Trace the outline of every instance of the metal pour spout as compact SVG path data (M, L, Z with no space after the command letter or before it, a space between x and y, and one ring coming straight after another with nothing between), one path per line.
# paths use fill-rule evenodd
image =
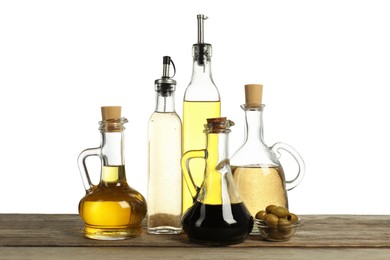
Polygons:
M204 43L204 20L207 20L208 18L208 17L202 14L198 14L197 16L198 26L198 43Z
M169 56L164 56L163 59L163 73L162 78L167 78L171 77L169 75L169 69L171 61L171 57Z

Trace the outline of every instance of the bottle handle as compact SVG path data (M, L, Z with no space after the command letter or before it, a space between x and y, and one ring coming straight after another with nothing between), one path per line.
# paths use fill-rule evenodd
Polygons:
M294 179L290 180L286 180L286 187L287 191L288 191L296 187L302 180L304 176L305 172L305 166L304 162L302 158L296 150L290 146L284 143L278 142L271 146L272 152L273 151L278 159L282 156L281 155L279 151L281 149L286 151L291 154L293 158L294 158L298 165L298 172Z
M91 181L87 168L85 159L89 157L90 156L99 156L100 158L101 152L101 148L99 147L97 148L89 148L82 151L78 157L78 164L79 170L81 175L85 190L87 191L87 193L91 191L95 186Z
M192 177L192 175L190 171L189 163L191 159L196 158L200 158L207 159L207 150L203 149L204 150L192 150L188 151L182 156L181 161L181 166L183 173L184 179L186 183L192 197L195 200L197 196L200 189L195 183Z

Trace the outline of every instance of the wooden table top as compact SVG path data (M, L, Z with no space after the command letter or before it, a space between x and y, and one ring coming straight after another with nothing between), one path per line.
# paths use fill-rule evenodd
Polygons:
M87 256L97 259L149 259L154 257L174 259L211 259L223 257L227 259L287 259L309 259L334 256L338 259L350 259L361 259L383 259L390 259L390 216L376 215L305 215L301 216L303 223L295 235L289 241L281 242L270 242L261 240L259 235L250 235L246 241L240 244L224 247L208 247L189 242L185 234L175 235L148 235L145 230L140 237L118 241L102 241L87 239L82 236L83 223L78 215L64 214L0 214L0 259L27 259L22 256L28 256L32 259L83 259Z

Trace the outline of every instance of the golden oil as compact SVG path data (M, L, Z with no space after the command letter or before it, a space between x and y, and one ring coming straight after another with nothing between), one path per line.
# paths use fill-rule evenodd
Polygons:
M125 176L125 168L123 164L118 166L102 166L102 175L100 183L96 186L80 201L79 208L80 215L85 223L84 234L87 238L106 240L118 240L138 236L142 233L141 222L145 215L147 210L145 201L142 195L130 187L127 183Z
M220 116L221 110L220 101L184 101L183 108L183 154L190 150L206 149L206 140L204 132L203 134L204 127L207 118L215 118ZM195 158L190 161L190 168L192 176L196 185L200 187L204 179L205 165L205 160L200 158ZM182 185L182 199L183 199L182 203L183 213L193 204L193 200L184 180L183 178Z

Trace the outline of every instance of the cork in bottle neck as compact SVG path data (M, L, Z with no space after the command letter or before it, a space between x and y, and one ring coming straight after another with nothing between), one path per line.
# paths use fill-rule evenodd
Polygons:
M207 120L207 124L204 125L205 129L204 132L207 133L228 133L231 131L229 127L234 126L234 122L230 120L229 120L225 117L219 117L217 118L208 118Z
M123 124L128 122L126 118L121 117L121 106L105 106L101 107L102 120L103 121L99 122L100 126L99 130L103 131L104 132L120 132L124 130Z

